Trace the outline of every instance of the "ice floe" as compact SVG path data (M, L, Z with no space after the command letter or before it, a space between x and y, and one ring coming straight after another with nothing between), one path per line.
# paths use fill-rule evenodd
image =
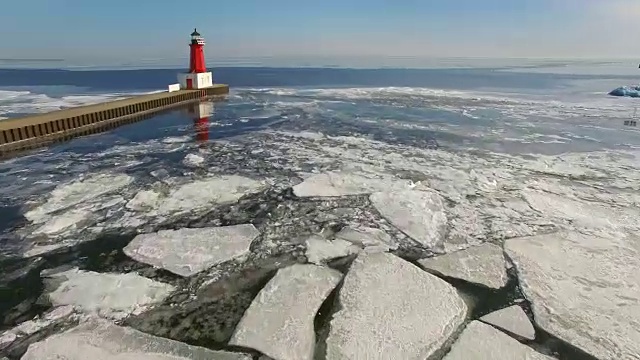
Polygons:
M108 318L118 319L134 313L138 313L163 300L174 290L173 286L148 279L133 273L121 274L105 274L81 270L75 268L62 271L52 270L44 273L44 279L47 289L45 293L47 299L55 306L71 305L85 313L94 314Z
M168 339L149 335L133 329L122 327L101 320L93 320L63 333L52 336L40 342L32 344L22 358L24 360L52 360L56 359L75 360L109 360L113 359L124 360L190 360L205 359L228 360L250 360L251 356L244 354L210 350L206 348L189 345Z
M0 351L4 350L5 353L11 353L17 348L24 347L35 340L32 340L37 337L42 338L55 331L72 325L77 321L81 320L82 316L78 315L75 311L74 307L69 304L64 306L56 307L44 314L33 319L24 322L15 327L4 332L0 337Z
M386 219L400 230L422 245L429 249L438 249L442 244L445 237L447 226L447 217L444 206L444 201L437 193L412 190L403 190L405 191L387 192L381 192L375 193L370 196L371 203L382 215Z
M395 256L387 253L379 253L371 254L363 253L355 260L346 276L339 294L340 310L332 316L327 346L327 359L425 359L439 350L458 329L466 318L467 308L464 302L453 287L442 280Z
M161 194L158 192L151 190L142 190L137 193L132 199L127 202L126 207L127 209L135 211L146 211L151 210L155 208L159 205Z
M607 360L622 359L634 359L640 352L640 333L638 326L640 322L640 279L637 275L640 264L640 243L638 238L604 238L569 232L506 240L505 251L515 264L523 293L531 303L535 321L539 327L599 359Z
M146 217L167 216L180 214L191 211L200 210L209 206L227 204L235 202L243 196L257 192L264 188L265 183L237 175L224 175L201 179L183 184L172 190L166 196L156 195L146 192L142 195L134 197L135 201L130 207L149 210L144 211L141 215Z
M359 247L348 241L340 239L328 240L318 235L314 235L305 240L306 252L305 254L309 262L320 265L330 260L358 253L361 249Z
M314 319L319 308L329 294L341 280L342 274L335 270L313 265L303 265L297 264L280 270L258 294L238 325L230 342L231 345L243 346L255 349L275 359L284 360L312 360L314 356L315 339L314 324Z
M183 160L183 163L187 166L194 167L198 167L204 164L205 160L202 156L195 154L187 154Z
M4 349L5 348L9 345L13 343L17 338L18 336L13 332L9 331L4 333L0 337L0 350Z
M341 230L335 235L336 239L340 239L345 240L364 249L365 252L386 252L397 249L399 245L391 236L382 230L374 228L364 227L355 228L347 227Z
M496 289L506 286L508 279L503 251L501 247L490 243L486 243L481 245L472 247L467 249L431 258L418 260L418 262L422 267L431 272L453 278L461 279L473 283Z
M639 98L640 96L640 86L623 86L615 89L608 93L612 96L622 97L626 97Z
M57 186L51 193L47 201L43 204L25 213L24 216L30 221L36 223L43 223L55 214L80 204L91 204L97 200L101 200L102 196L119 190L129 185L133 181L132 177L125 174L98 174L85 179L67 184Z
M480 320L486 323L509 332L526 340L535 340L535 330L531 322L521 306L517 305L514 305L509 307L490 313L480 318Z
M553 360L554 358L544 355L527 346L522 344L516 340L490 326L478 321L472 321L465 329L453 345L449 353L445 356L443 360L495 360L499 359L520 360Z
M64 238L71 234L81 231L94 224L100 220L93 214L124 203L124 199L115 193L130 185L133 181L133 177L123 174L98 174L81 180L57 186L53 191L45 203L26 212L23 216L35 226L29 236L44 236L50 238Z
M73 230L77 230L80 223L85 220L89 219L92 213L87 209L74 209L63 214L52 218L39 228L33 232L34 235L38 235L42 234L47 235L56 235L73 227Z
M235 259L248 253L252 241L259 236L259 231L251 224L233 226L169 230L165 230L154 233L137 235L124 249L124 253L135 260L161 268L182 276L191 276L199 272L223 262Z

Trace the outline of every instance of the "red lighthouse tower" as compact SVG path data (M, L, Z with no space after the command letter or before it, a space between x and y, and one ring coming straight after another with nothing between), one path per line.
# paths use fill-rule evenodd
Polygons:
M195 28L194 31L191 35L190 52L190 66L189 73L202 73L206 72L206 68L204 56L204 49L205 41L197 31Z
M178 76L181 89L200 89L213 86L212 72L207 72L204 55L204 50L205 40L195 28L194 31L191 35L190 50L190 59L189 72L180 74Z

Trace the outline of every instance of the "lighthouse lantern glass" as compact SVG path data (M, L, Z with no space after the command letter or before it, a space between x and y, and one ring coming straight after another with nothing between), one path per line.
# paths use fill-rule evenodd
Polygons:
M203 37L199 35L193 35L191 38L191 42L192 44L205 45L205 41Z

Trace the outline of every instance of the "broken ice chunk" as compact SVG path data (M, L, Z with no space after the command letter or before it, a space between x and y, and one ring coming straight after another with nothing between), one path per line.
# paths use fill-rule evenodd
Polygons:
M110 318L120 318L145 309L152 305L160 302L174 290L173 286L151 280L133 273L122 274L106 273L98 273L74 268L69 270L57 272L53 270L43 274L47 290L45 295L54 306L72 305L77 309L90 314L95 314Z
M280 270L258 294L238 325L230 342L231 345L249 347L257 350L275 359L284 360L312 360L314 355L315 340L314 319L319 308L329 294L341 280L342 274L334 269L312 265L305 265L297 264Z
M124 248L124 253L137 261L159 267L185 277L190 276L216 265L239 257L247 253L253 240L259 236L258 230L250 224L232 226L170 230L161 231L154 233L138 235Z

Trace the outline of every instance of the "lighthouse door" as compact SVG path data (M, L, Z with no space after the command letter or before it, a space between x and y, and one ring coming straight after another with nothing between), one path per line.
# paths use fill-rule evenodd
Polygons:
M187 78L186 81L186 85L187 89L193 89L193 79L189 78Z

